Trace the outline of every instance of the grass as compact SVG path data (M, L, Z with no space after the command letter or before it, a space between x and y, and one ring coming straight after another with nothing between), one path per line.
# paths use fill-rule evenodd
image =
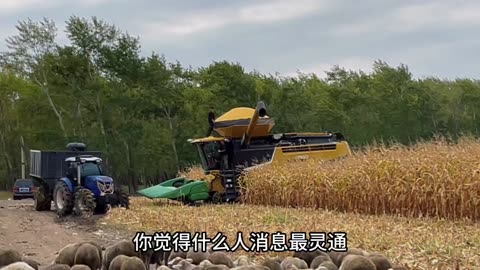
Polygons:
M0 191L0 200L9 200L7 199L12 198L12 193L8 191Z
M462 269L478 269L480 265L480 224L468 221L453 221L429 218L421 218L413 219L399 216L385 215L374 216L303 208L286 208L266 206L244 205L225 205L192 207L172 204L168 204L161 200L152 200L144 198L131 198L131 210L115 209L101 220L109 226L126 229L132 233L142 231L149 233L158 232L207 232L208 236L213 238L219 231L226 235L230 246L234 244L238 230L243 232L245 243L249 244L248 233L263 231L273 233L279 231L285 233L289 233L293 231L306 232L331 232L342 231L347 233L349 247L355 247L374 252L381 252L394 262L408 266L412 269L453 269L458 260Z

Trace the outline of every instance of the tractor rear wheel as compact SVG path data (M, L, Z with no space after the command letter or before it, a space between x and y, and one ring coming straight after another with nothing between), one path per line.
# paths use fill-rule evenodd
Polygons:
M34 207L36 211L47 211L51 210L51 200L47 194L47 190L44 185L40 185L37 190L34 194Z
M124 208L129 209L129 203L130 203L129 199L129 195L126 193L122 191L121 191L119 195L120 196L119 200L120 198L120 206L122 207L126 207Z
M58 181L56 184L54 192L54 199L56 211L59 216L65 216L71 213L72 212L74 200L73 199L73 195L64 181Z
M96 208L96 204L94 195L92 191L88 189L84 188L78 188L75 194L75 203L74 210L75 214L84 216L85 217L90 217L94 212Z
M100 204L97 203L95 209L95 213L98 214L105 214L107 213L109 209L109 205L104 203Z
M118 189L114 191L115 197L115 202L111 204L112 209L113 208L120 207L124 207L127 209L129 209L129 203L130 203L129 199L129 195L125 192L119 189Z

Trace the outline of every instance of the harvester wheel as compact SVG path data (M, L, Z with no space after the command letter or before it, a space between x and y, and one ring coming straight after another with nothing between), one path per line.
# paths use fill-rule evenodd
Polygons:
M96 206L95 198L93 193L91 190L84 188L78 188L75 195L75 209L74 207L75 214L84 216L85 217L89 217L94 213Z
M59 180L56 184L54 192L54 201L57 214L62 217L67 215L71 213L73 208L73 202L74 204L73 196L72 192L69 189L65 182Z
M47 211L51 210L51 200L47 194L47 190L44 185L40 185L37 190L34 194L34 207L36 211Z
M223 202L223 192L214 192L211 197L211 202L214 204L218 204Z

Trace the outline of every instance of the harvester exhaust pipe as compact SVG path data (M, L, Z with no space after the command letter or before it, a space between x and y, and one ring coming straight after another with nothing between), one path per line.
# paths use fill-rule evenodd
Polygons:
M263 101L259 101L257 104L256 108L248 126L246 131L243 136L241 145L243 146L241 147L245 147L250 144L251 134L252 132L257 123L259 117L263 117L267 115L266 107Z

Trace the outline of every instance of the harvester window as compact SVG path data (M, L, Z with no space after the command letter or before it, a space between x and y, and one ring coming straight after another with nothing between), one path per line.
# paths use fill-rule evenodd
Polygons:
M197 144L196 146L201 160L202 166L204 170L208 169L207 166L207 162L205 154L203 147L203 144Z
M213 169L219 169L218 151L220 148L220 146L218 142L212 142L204 145L204 150L208 169L212 170Z

